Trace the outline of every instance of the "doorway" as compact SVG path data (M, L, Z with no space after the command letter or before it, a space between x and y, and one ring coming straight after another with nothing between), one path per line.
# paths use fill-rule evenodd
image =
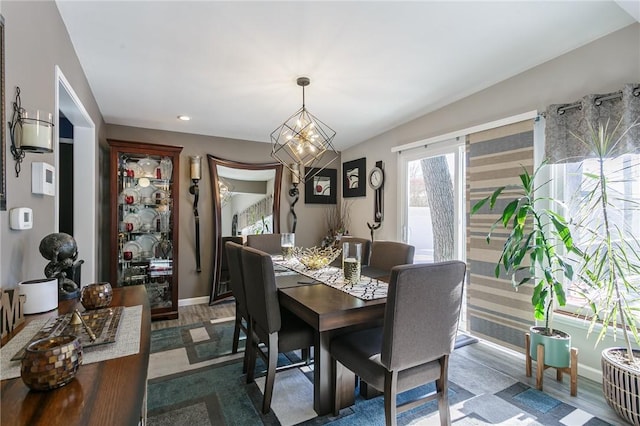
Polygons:
M78 246L79 259L84 260L82 271L82 285L97 281L97 180L98 164L95 125L80 100L60 69L56 65L56 77L55 98L57 114L55 118L55 124L60 129L63 118L69 122L73 130L72 161L61 159L61 147L64 143L57 134L55 143L56 193L54 210L55 214L54 223L56 228L55 232L60 232L61 216L65 215L63 205L67 207L69 203L62 200L72 195L72 225L62 225L73 230L71 234L75 239ZM60 172L63 167L71 167L72 175L76 177L72 189L61 185L61 177Z
M401 194L401 240L416 247L414 263L427 263L448 260L465 260L464 241L464 191L463 187L464 177L464 145L458 138L402 154L400 167L402 183Z
M465 175L465 153L464 138L460 137L436 143L401 153L399 158L400 186L400 233L402 241L415 246L414 263L429 263L450 260L465 260L465 193L464 189ZM460 328L465 329L465 308L464 303L461 317Z

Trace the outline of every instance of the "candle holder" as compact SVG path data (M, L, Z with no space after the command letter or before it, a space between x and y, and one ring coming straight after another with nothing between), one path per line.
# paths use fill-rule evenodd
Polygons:
M194 197L193 208L195 223L195 240L196 270L199 274L201 271L200 247L199 226L199 215L198 211L199 191L198 183L201 177L201 156L198 155L190 157L190 169L191 179L193 183L188 190Z
M52 114L37 110L33 112L27 112L21 105L20 88L16 86L16 95L13 105L13 115L11 120L8 125L11 142L10 150L16 163L14 167L17 178L21 170L21 164L25 156L26 152L47 153L53 152L53 127Z
M293 219L292 227L291 232L295 234L297 223L297 215L294 208L299 199L299 193L298 186L300 182L300 169L298 163L294 163L289 166L291 173L292 187L289 191L289 196L293 198L290 209Z

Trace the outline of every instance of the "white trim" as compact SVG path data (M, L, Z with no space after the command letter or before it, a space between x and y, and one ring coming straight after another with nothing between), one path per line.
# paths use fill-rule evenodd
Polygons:
M207 304L209 301L209 296L201 296L203 297L199 297L184 299L179 299L178 304L178 306L186 306L202 304Z
M421 147L443 141L465 136L470 134L503 126L538 117L538 112L535 110L502 119L470 127L456 131L418 141L394 147L391 148L391 152L399 152Z
M97 181L98 161L95 124L86 110L83 104L64 75L60 67L56 65L55 70L55 125L59 126L59 111L63 112L74 126L74 174L76 178L74 184L74 237L78 246L79 258L84 260L81 285L97 281L97 255L98 251L97 224L97 196L98 192ZM60 168L59 149L60 140L58 132L54 132L56 179L56 194L59 194L59 172ZM59 229L59 196L56 196L54 202L54 229L57 233Z

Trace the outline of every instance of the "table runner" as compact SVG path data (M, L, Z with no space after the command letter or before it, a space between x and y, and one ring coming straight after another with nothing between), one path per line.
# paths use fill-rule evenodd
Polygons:
M275 256L274 264L283 266L300 274L306 276L363 300L373 300L387 297L388 285L386 282L373 278L361 275L360 283L350 285L345 283L342 269L330 266L316 270L310 269L303 265L299 260L294 258L284 261L280 260Z
M83 350L83 364L88 364L135 354L140 351L140 338L142 311L142 305L123 308L123 310L115 343L90 347ZM43 318L32 321L4 346L0 350L0 379L2 380L20 377L20 360L14 361L10 360L19 350L27 344L30 340L46 323L51 318Z

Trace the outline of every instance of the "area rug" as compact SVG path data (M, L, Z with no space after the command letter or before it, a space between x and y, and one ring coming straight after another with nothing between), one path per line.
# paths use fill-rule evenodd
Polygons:
M216 425L344 425L355 426L384 425L384 408L382 396L366 400L357 395L355 406L341 410L339 416L317 416L313 408L313 366L304 366L279 372L276 377L271 412L265 416L260 412L264 379L261 374L265 366L258 360L256 368L256 383L246 384L242 368L243 351L232 355L233 320L223 319L214 321L152 331L147 402L148 425L152 426L175 425L203 426ZM455 425L535 425L594 426L610 424L584 411L562 402L481 364L456 355L455 350L450 360L449 379L449 398L452 421ZM437 403L434 401L397 416L399 425L439 425ZM433 384L399 395L398 402L432 391ZM279 355L279 365L286 365L300 360L298 352ZM473 339L462 338L461 344L474 343Z

